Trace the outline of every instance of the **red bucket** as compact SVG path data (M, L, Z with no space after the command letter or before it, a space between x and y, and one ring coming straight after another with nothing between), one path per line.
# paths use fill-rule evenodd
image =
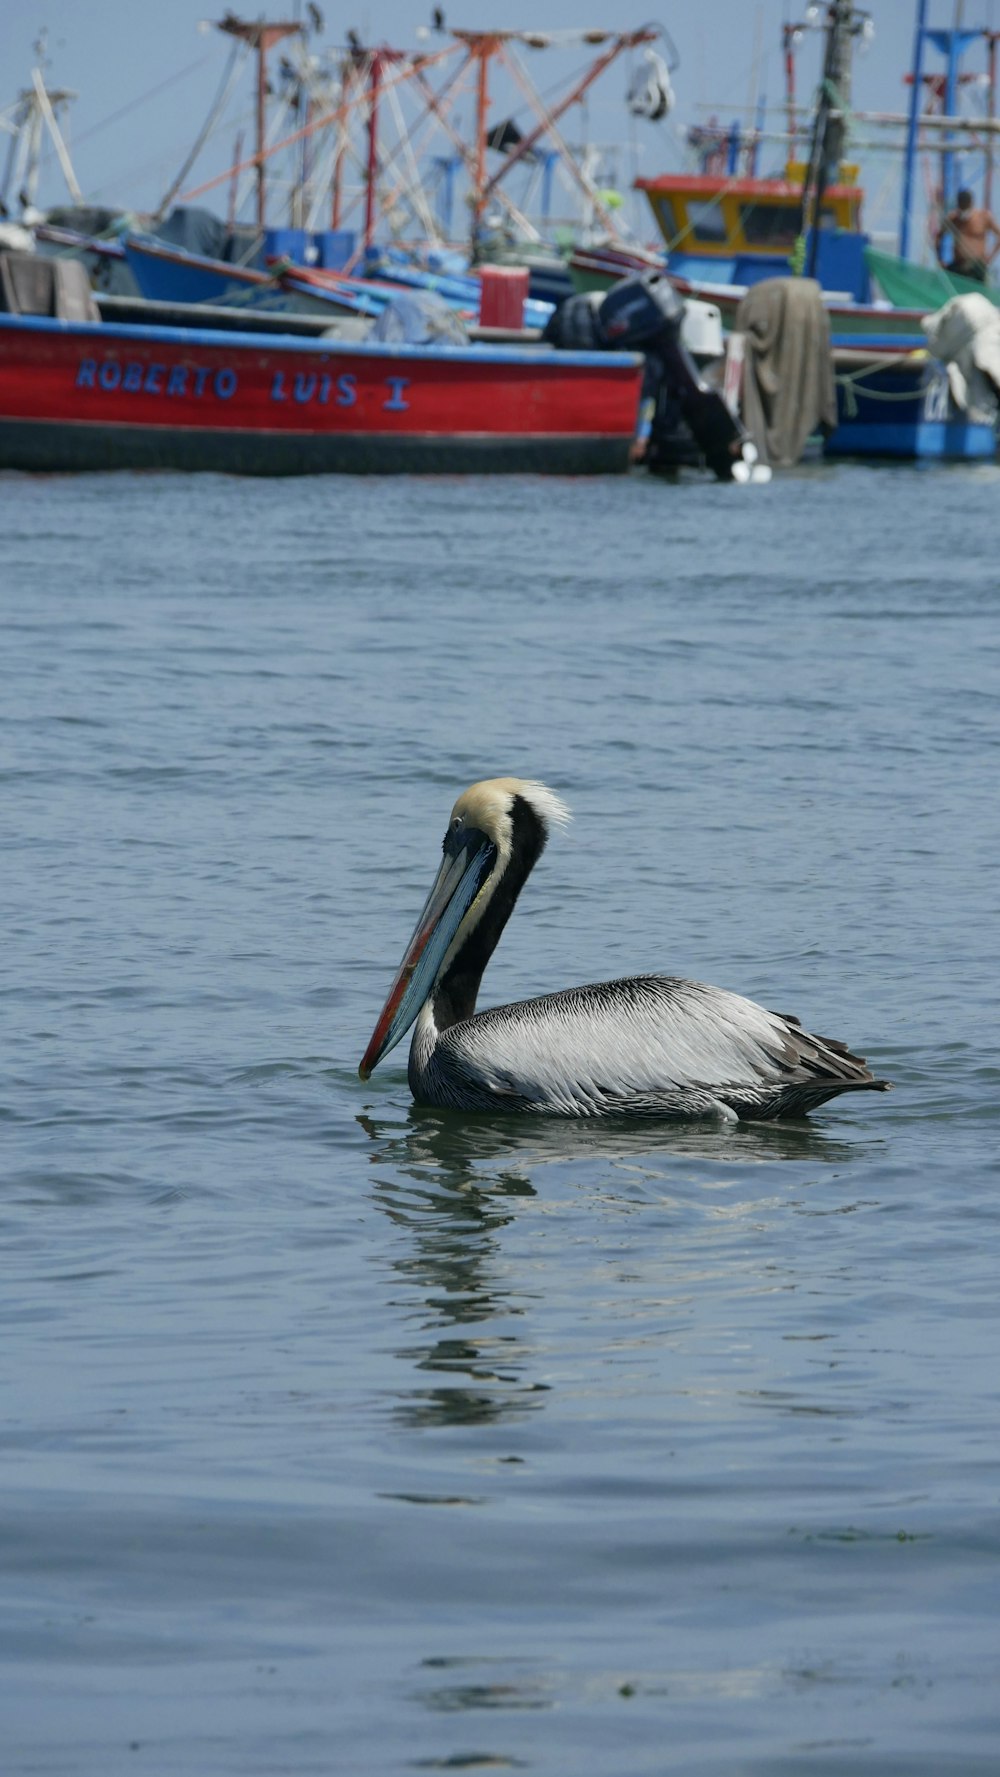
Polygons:
M486 265L480 269L481 291L480 324L485 327L521 330L524 324L523 318L524 304L528 294L529 274L528 268Z

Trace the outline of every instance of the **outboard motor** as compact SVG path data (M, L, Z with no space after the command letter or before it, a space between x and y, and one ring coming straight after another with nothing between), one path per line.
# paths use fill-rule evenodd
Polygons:
M599 292L569 296L560 303L549 318L542 333L542 342L566 351L600 351L609 348L600 324L599 313L604 298Z
M743 449L748 437L718 391L709 387L680 339L685 305L667 278L654 270L622 280L607 293L600 308L600 323L609 347L644 351L647 361L643 402L653 404L645 460L651 472L670 471L699 453L718 479L731 479L735 465L743 462Z
M680 339L685 305L667 278L655 270L618 281L602 298L599 293L571 297L560 305L545 328L543 339L563 349L641 351L647 359L643 391L643 412L650 420L644 460L650 471L663 473L702 458L719 479L749 479L751 462L757 457L754 446L718 391L708 386Z
M678 338L684 314L684 303L667 278L657 271L652 270L620 280L606 293L600 304L600 321L607 345L615 349L648 351Z

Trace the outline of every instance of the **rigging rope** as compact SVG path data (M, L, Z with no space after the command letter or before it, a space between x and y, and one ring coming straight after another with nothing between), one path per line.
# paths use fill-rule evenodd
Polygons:
M889 403L896 403L908 401L923 401L927 392L926 385L903 391L880 390L860 386L864 377L884 371L887 366L874 364L860 367L856 370L836 374L835 382L844 389L844 419L852 419L858 416L857 393L863 394L866 400Z
M162 219L171 205L213 130L235 82L238 61L248 52L248 44L235 41L217 94L204 125L178 174L154 213L154 220Z

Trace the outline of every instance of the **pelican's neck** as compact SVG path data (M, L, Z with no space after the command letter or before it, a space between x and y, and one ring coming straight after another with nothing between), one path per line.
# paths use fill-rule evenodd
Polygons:
M515 795L510 809L511 845L508 861L486 891L488 897L479 917L435 984L430 1001L434 1024L442 1031L474 1014L482 976L512 912L522 887L545 846L547 833L545 825L528 800Z

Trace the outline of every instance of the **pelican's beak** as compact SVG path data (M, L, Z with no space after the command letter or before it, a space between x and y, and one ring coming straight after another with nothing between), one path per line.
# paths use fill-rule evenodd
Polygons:
M471 829L447 835L444 859L389 993L358 1071L362 1080L367 1080L379 1060L400 1041L429 997L460 923L474 902L494 864L497 849L485 834Z

